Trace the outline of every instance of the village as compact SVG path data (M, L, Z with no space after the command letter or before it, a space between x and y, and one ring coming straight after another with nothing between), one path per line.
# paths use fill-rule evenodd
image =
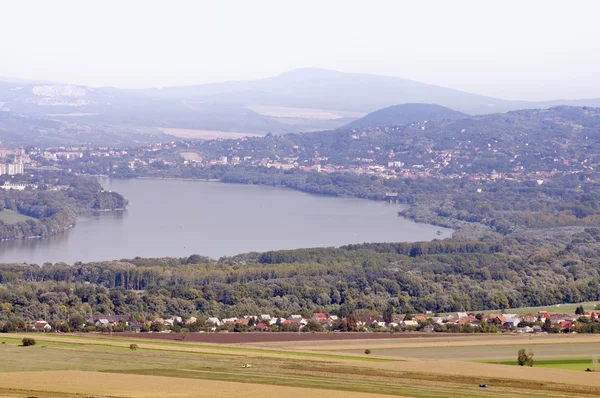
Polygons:
M67 332L74 331L96 332L133 332L166 333L196 332L200 333L257 332L419 332L479 333L590 333L600 328L599 311L585 311L578 307L575 314L557 314L540 311L535 314L522 314L494 313L488 314L459 312L441 316L429 314L408 314L398 315L388 313L384 316L374 316L358 317L353 314L343 318L325 313L315 313L308 317L298 314L293 314L286 317L277 317L266 314L224 318L212 317L188 317L174 316L167 319L157 317L153 319L139 320L130 315L96 315L88 317L75 331L66 322L48 322L41 320L27 326L27 330L43 332Z
M238 166L325 173L347 172L357 175L367 175L385 179L404 178L408 179L425 178L450 179L467 178L471 180L483 182L506 181L531 181L540 185L556 176L576 174L594 169L588 159L581 161L575 158L559 156L547 160L546 167L538 168L525 167L521 162L518 155L511 155L510 169L502 171L490 170L479 170L473 167L473 159L485 152L493 153L500 151L491 144L487 148L471 147L458 147L453 150L439 150L428 148L419 152L384 152L379 146L367 147L361 155L343 162L335 161L326 156L321 156L317 150L312 153L296 144L283 155L271 154L265 157L254 151L251 144L245 145L249 140L243 137L234 141L235 145L224 150L207 150L197 142L177 141L147 145L131 148L87 147L66 147L28 148L19 170L22 175L23 165L31 171L57 167L76 173L89 173L92 169L96 174L113 175L122 174L124 168L134 173L141 170L154 167L165 169L228 167ZM210 148L211 143L224 143L221 138L204 144ZM361 135L352 135L359 139Z

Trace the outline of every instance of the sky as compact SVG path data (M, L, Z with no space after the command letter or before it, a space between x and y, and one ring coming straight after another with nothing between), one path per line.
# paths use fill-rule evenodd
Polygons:
M291 1L243 0L97 1L2 1L0 8L0 76L54 81L75 84L131 88L158 87L263 78L306 66L342 71L396 76L506 99L533 100L600 98L600 1L507 0L485 1L458 0L444 1L363 0Z

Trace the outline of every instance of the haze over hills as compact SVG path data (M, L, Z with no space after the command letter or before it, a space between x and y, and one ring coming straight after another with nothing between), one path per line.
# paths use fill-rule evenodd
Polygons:
M0 126L0 140L18 144L19 131L30 121L30 139L35 133L37 124L44 120L50 120L55 127L45 131L46 138L69 129L75 132L93 130L99 133L110 130L115 133L122 131L137 132L136 142L144 136L138 133L151 132L155 137L168 128L264 134L270 132L277 134L306 131L332 130L347 125L368 113L399 104L433 104L469 114L488 114L528 108L547 108L561 104L584 106L600 106L600 99L539 102L511 101L472 94L452 89L395 77L339 72L310 68L290 71L277 76L257 80L239 81L188 86L133 90L106 87L100 88L29 81L18 79L0 78L0 110L12 116L3 118L20 121ZM417 116L410 106L383 110L359 122L361 127L377 118L383 118L379 123L401 123ZM431 119L432 108L424 114L417 119ZM447 114L452 120L456 114ZM391 118L392 109L397 114ZM404 116L397 112L408 112ZM91 142L85 139L82 144Z

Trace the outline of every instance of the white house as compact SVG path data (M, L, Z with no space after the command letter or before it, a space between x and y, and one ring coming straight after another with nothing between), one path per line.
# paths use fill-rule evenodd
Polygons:
M41 330L48 331L52 329L52 328L46 321L40 320L41 321L37 321L34 325L33 328L37 330Z
M208 323L210 323L216 326L220 326L222 324L220 320L216 317L210 317L205 321Z

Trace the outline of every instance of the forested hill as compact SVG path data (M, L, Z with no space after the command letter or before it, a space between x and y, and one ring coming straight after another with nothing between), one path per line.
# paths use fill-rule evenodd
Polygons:
M391 161L402 161L407 169L418 166L431 169L431 175L442 174L468 175L479 172L503 172L515 174L570 170L580 170L600 164L600 108L557 107L544 110L523 110L500 114L467 117L456 120L447 120L413 123L407 125L365 128L354 131L346 129L327 132L303 133L236 140L219 140L197 144L196 148L205 159L217 159L221 156L275 159L294 158L299 165L314 164L341 166L386 165Z
M67 175L59 173L47 172L34 177L28 176L21 176L21 182L31 184L29 188L21 191L15 190L0 190L0 240L11 240L50 236L66 230L74 225L78 216L94 210L107 210L122 209L127 206L127 200L119 193L105 191L94 177Z
M391 106L373 112L341 128L341 130L352 129L358 129L380 127L402 125L418 122L428 122L446 120L455 120L469 116L468 115L445 107L433 104L420 104L410 103Z

